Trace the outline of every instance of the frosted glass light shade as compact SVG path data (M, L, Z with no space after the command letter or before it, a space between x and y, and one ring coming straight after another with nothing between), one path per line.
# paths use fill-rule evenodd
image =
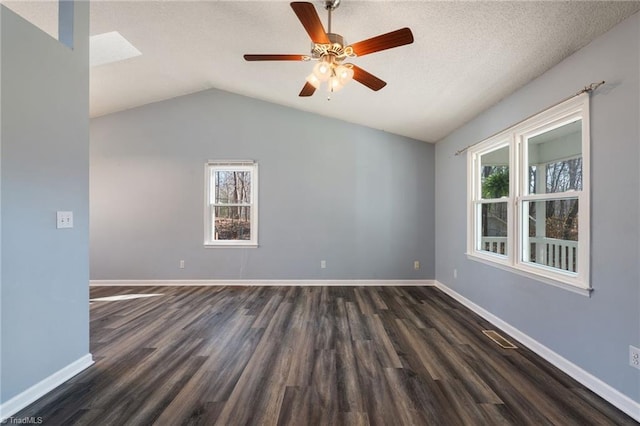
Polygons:
M313 73L320 81L324 81L328 80L331 75L331 70L332 72L331 66L330 64L324 61L320 61L314 66Z
M314 73L311 73L311 74L307 76L306 81L310 84L315 88L318 89L321 83L321 82L318 78Z
M340 78L336 76L334 76L330 78L328 83L329 87L329 91L334 92L336 92L343 88L343 84L340 82Z
M353 78L354 72L352 68L341 65L336 68L336 76L337 76L339 80L341 85L345 85L348 82Z

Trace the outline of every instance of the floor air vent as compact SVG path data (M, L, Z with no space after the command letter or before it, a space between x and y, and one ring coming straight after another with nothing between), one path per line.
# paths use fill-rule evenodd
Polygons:
M482 330L483 334L484 334L496 343L503 348L508 349L517 349L517 346L516 346L498 333L496 331L492 330Z

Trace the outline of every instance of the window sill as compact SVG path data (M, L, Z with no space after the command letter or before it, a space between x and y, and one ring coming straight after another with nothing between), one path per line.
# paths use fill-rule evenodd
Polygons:
M513 266L505 263L499 263L491 259L485 258L471 253L467 253L467 258L471 260L476 261L491 266L526 277L552 286L578 294L583 296L590 297L593 290L590 286L589 288L579 287L573 284L568 283L559 279L555 279L522 269Z
M206 242L208 243L204 243L204 247L207 248L257 248L259 247L257 243L214 243Z

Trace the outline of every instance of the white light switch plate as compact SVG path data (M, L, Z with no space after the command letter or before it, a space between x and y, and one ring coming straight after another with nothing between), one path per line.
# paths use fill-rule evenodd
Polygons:
M73 228L73 212L71 211L58 211L57 214L57 227L58 229L65 228Z

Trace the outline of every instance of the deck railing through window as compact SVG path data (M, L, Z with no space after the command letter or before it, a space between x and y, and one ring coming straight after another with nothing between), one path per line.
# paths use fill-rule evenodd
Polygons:
M529 237L530 251L530 262L555 268L571 272L577 272L577 251L578 241L573 241L542 237ZM506 254L507 237L482 237L482 250L498 254Z
M482 237L482 250L504 255L506 252L507 237Z

